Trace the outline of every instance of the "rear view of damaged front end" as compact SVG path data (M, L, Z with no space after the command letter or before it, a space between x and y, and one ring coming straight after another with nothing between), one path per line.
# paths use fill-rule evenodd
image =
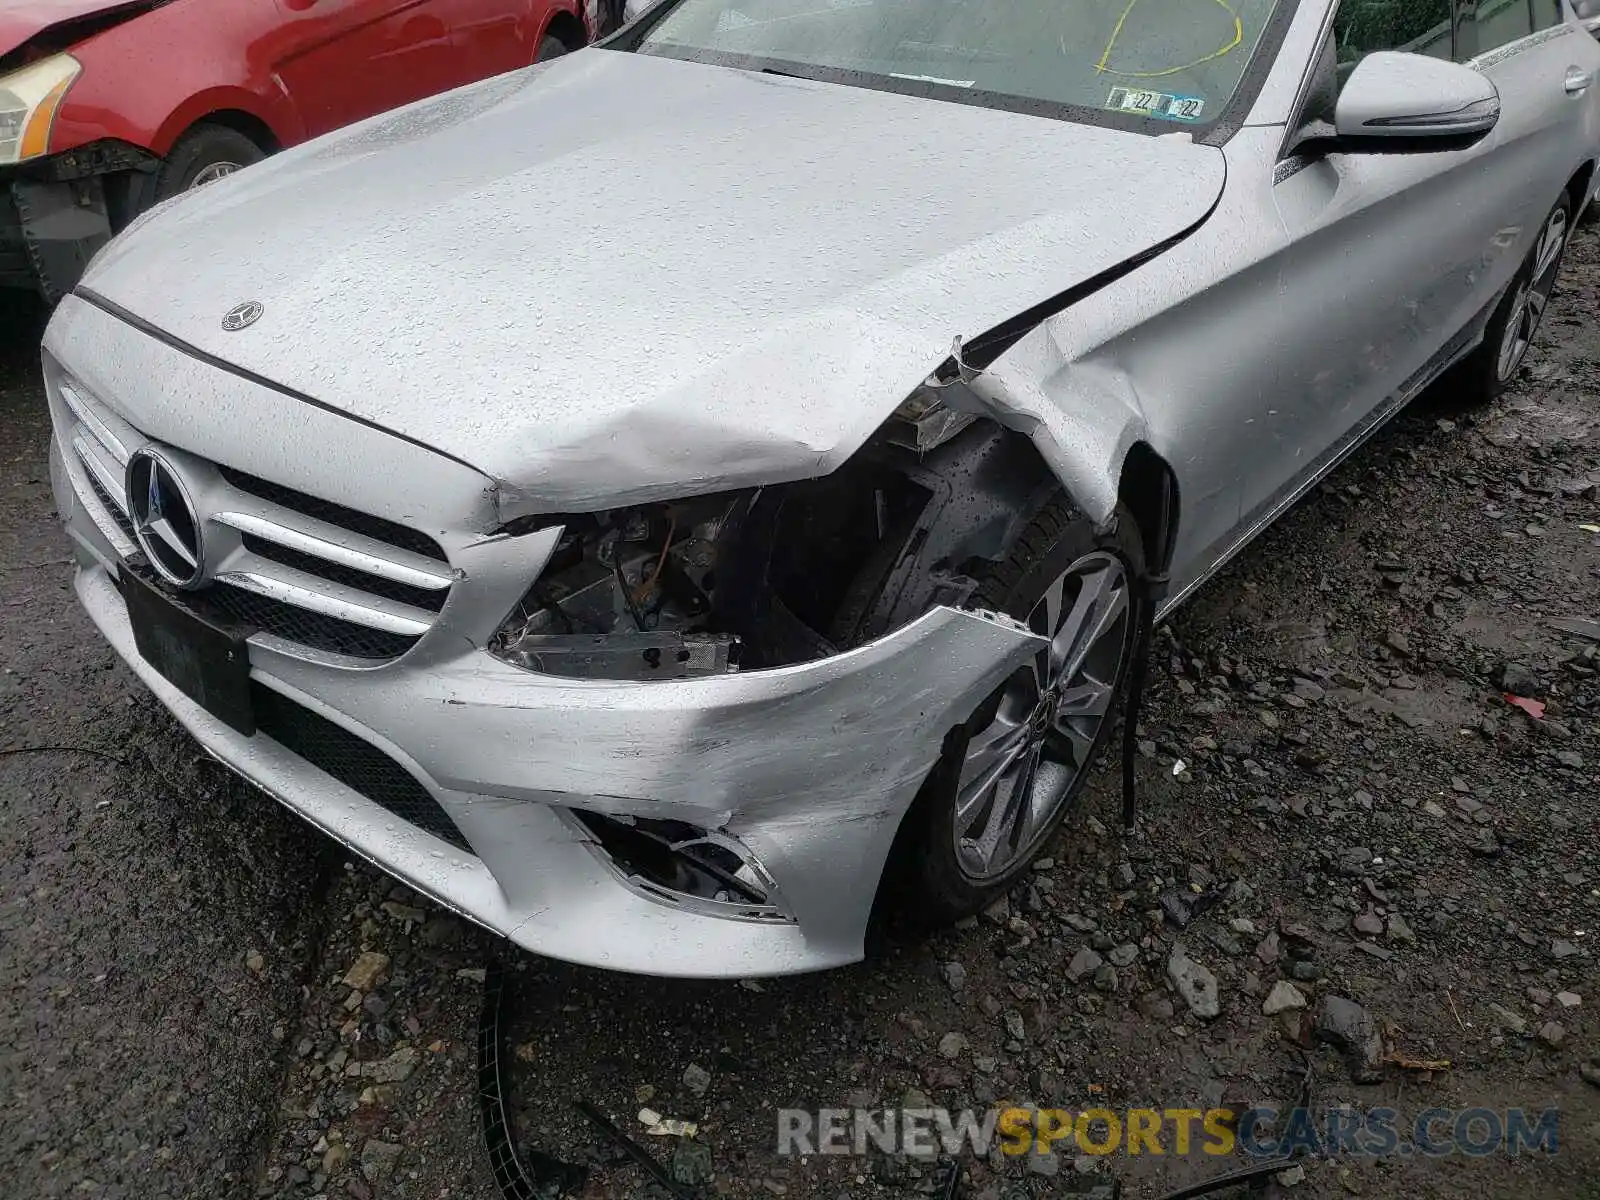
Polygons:
M857 960L892 843L952 731L1046 644L1017 620L975 607L969 565L996 555L1054 483L1035 457L1017 454L1018 435L981 421L927 454L916 424L896 418L841 468L821 478L588 512L504 518L495 485L468 465L198 357L120 312L79 295L63 303L46 338L46 375L54 422L53 485L78 557L78 596L111 644L209 752L347 845L408 883L529 949L571 961L663 975L744 976L812 970ZM243 424L302 430L298 452L230 436ZM200 404L215 420L190 421L184 405Z

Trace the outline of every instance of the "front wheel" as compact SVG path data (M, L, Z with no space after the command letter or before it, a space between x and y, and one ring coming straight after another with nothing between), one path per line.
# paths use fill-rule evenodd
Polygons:
M241 132L222 125L200 124L186 132L173 146L156 175L154 201L160 202L194 188L205 186L265 158L266 154L258 144Z
M567 54L572 50L566 43L555 37L546 35L541 41L537 49L533 60L535 64L542 63Z
M1506 291L1486 327L1482 344L1462 363L1460 374L1461 399L1470 405L1486 404L1499 396L1522 367L1553 294L1571 231L1573 200L1565 192L1542 224L1536 243Z
M1110 733L1126 681L1140 618L1137 582L1143 571L1142 542L1130 512L1119 507L1114 530L1100 533L1063 498L1049 504L1029 525L1010 554L982 580L975 602L1011 614L1051 640L1032 663L1016 672L947 737L943 753L906 818L899 844L909 910L938 921L952 921L981 910L1002 895L1038 856L1070 811Z

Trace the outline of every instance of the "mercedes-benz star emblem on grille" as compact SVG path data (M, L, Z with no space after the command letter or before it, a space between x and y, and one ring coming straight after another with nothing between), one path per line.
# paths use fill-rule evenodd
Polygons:
M136 538L154 568L162 577L178 587L191 587L200 582L203 568L203 551L200 520L180 478L169 463L150 450L139 450L130 457L127 472L127 492Z
M249 301L240 304L229 310L222 319L222 328L227 331L240 331L256 323L263 314L265 308L259 301Z

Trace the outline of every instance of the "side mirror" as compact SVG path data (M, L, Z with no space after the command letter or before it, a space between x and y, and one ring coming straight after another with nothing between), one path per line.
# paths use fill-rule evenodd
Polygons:
M1468 67L1432 57L1401 52L1381 51L1369 54L1358 63L1338 93L1334 124L1339 149L1349 152L1435 152L1469 147L1491 132L1499 119L1500 101L1495 84L1484 75Z

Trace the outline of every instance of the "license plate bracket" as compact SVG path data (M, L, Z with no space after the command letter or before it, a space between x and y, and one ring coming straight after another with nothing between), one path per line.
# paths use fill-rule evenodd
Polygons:
M248 629L212 620L184 604L134 570L124 569L120 575L137 651L151 667L211 715L247 737L257 732L250 692L250 667L247 643Z

